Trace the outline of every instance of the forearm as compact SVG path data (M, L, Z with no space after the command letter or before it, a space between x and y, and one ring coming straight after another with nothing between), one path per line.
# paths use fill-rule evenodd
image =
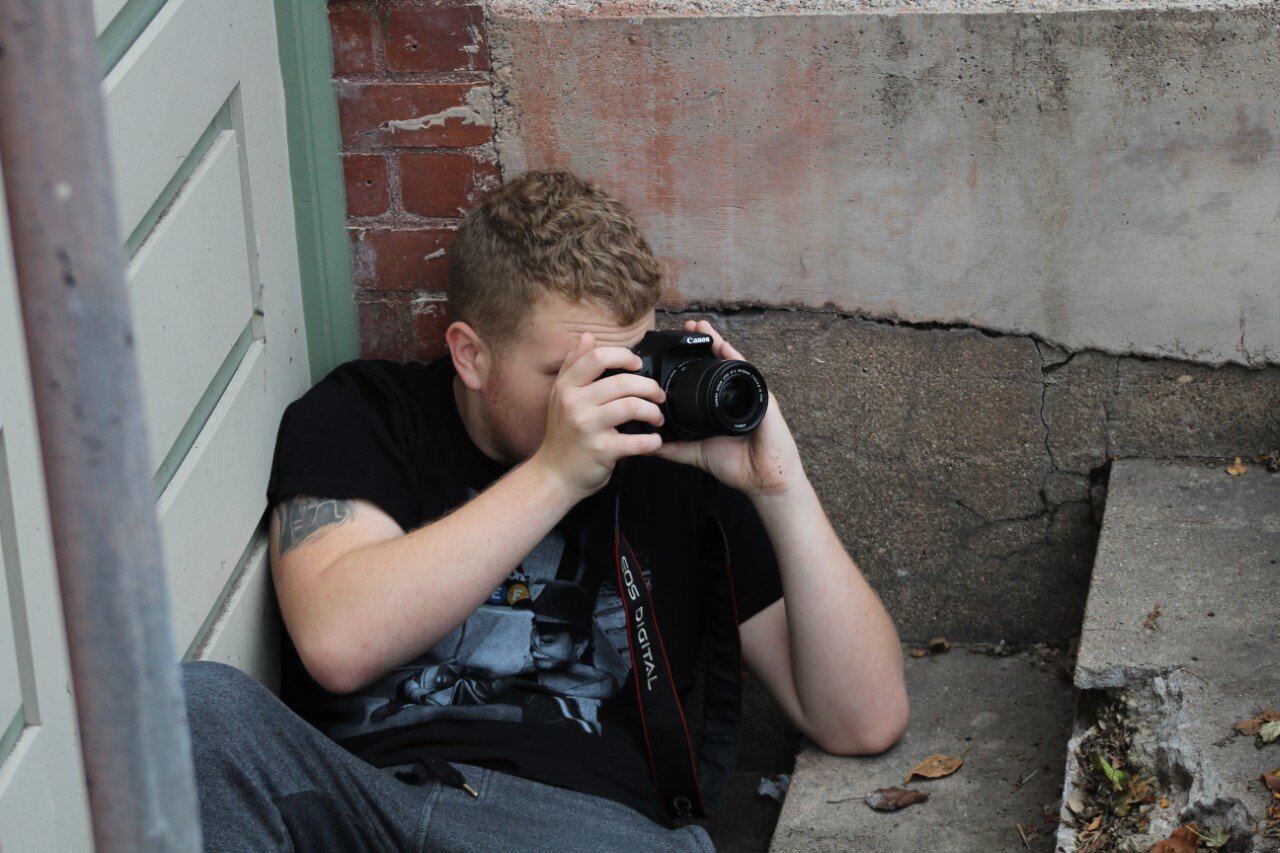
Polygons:
M332 690L343 693L362 687L388 671L416 657L455 629L478 607L570 509L577 500L534 460L521 464L463 506L436 521L395 539L355 549L332 563L314 579L305 620L318 648L315 652Z
M847 554L831 526L808 479L786 494L756 496L753 500L778 556L787 614L792 676L799 708L812 738L855 747L839 751L876 751L896 739L906 718L907 706L900 647L895 628L878 597Z

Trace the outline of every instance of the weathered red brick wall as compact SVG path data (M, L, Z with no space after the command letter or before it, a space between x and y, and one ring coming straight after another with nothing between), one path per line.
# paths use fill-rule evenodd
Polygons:
M356 305L358 313L362 356L404 360L433 358L445 351L447 252L461 215L501 182L493 138L489 50L483 6L452 0L329 0L329 11L334 54L334 79L339 108Z

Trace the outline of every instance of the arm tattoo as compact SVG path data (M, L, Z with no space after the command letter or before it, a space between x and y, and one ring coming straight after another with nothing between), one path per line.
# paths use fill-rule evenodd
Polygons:
M333 528L351 522L357 511L354 501L298 495L281 502L275 510L279 522L280 550L281 556L310 540L321 538Z

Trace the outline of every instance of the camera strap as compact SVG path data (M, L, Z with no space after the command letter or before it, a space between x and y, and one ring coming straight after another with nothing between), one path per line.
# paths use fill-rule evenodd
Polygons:
M702 735L696 756L685 714L666 653L657 615L641 564L621 528L621 489L615 489L613 513L614 553L618 587L623 605L639 714L651 770L666 810L676 818L707 818L722 805L735 761L741 711L742 662L737 612L727 539L714 511L715 489L708 489L708 510L704 515L700 554L703 565L703 619L706 648Z

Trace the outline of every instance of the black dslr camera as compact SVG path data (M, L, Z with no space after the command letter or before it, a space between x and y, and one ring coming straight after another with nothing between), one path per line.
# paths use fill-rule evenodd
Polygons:
M712 338L707 334L676 331L650 331L632 350L642 359L642 367L635 374L654 379L666 393L666 402L660 406L665 422L659 430L647 422L631 421L618 427L619 431L633 434L658 432L664 441L695 440L718 435L743 435L752 431L760 424L767 410L768 394L764 378L755 367L744 361L719 359L713 353ZM628 372L609 369L602 377Z

